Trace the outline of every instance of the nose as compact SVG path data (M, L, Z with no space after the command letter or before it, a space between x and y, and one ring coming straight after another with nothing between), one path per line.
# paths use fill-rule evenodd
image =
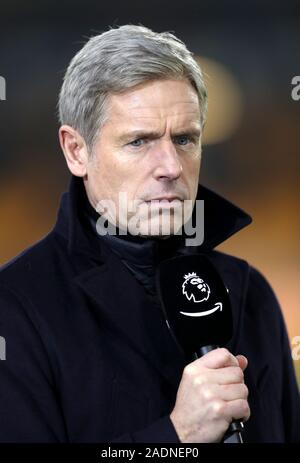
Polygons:
M154 175L157 180L165 179L168 180L175 180L180 177L182 170L182 166L180 158L171 140L163 140L156 148L156 153L154 154L155 160L155 164Z

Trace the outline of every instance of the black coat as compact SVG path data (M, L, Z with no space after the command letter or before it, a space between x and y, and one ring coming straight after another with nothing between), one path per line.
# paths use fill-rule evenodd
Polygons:
M56 225L46 237L3 267L0 273L0 335L6 339L6 360L0 361L0 442L180 442L168 416L174 405L178 386L186 360L170 335L160 307L147 294L144 288L115 254L96 237L89 236L83 227L80 218L82 187L81 180L73 178L70 191L63 196ZM243 211L209 190L199 187L198 198L205 198L205 242L198 250L207 254L218 269L229 291L232 305L235 335L227 347L235 354L241 353L247 356L249 363L244 379L250 391L249 400L252 414L245 426L244 440L251 442L300 442L300 404L288 340L280 308L272 290L262 275L243 260L212 250L215 246L249 223L251 219Z

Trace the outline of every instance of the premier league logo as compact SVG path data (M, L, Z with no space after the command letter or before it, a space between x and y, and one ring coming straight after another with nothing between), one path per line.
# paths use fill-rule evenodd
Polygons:
M192 301L196 303L208 300L210 293L210 289L208 285L194 272L184 275L184 281L182 285L182 291L189 301L194 300Z
M184 281L182 285L182 294L187 298L189 302L199 303L203 302L208 301L211 291L209 285L201 278L195 272L184 274ZM207 310L202 308L200 312L194 312L180 311L181 314L186 316L193 317L201 317L209 315L219 310L222 311L223 305L220 301L214 303L213 307L211 307Z

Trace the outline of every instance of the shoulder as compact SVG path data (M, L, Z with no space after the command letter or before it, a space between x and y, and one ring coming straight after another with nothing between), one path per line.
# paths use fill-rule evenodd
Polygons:
M15 279L21 278L26 279L26 275L30 275L42 271L53 262L55 254L64 248L60 242L63 238L59 235L51 231L44 237L23 251L1 266L0 267L0 285L15 281Z
M213 262L217 267L225 281L229 279L232 283L234 289L241 291L244 303L248 312L253 312L253 314L259 312L268 317L276 315L281 317L281 312L278 300L270 283L260 270L243 259L218 251L213 251L211 254L211 258Z
M221 273L223 272L230 273L235 273L248 272L249 268L249 265L247 261L241 258L222 252L218 250L212 250L206 255L210 260Z
M15 293L20 294L30 288L37 288L40 281L51 279L51 275L55 274L55 268L60 265L66 251L66 245L63 238L52 231L44 237L0 267L0 289L1 293L5 289Z
M251 266L249 269L249 280L247 296L248 308L255 312L255 306L258 306L260 311L269 319L276 317L281 319L282 317L280 305L277 297L270 283L266 277L255 267Z
M247 278L247 282L248 290L255 289L257 296L262 296L272 298L276 297L272 288L269 282L266 277L262 274L260 270L253 266L245 260L229 254L222 252L214 250L209 256L215 265L217 265L220 271L231 273L235 273L237 277L239 273L244 273Z
M69 288L66 276L70 274L66 242L63 237L51 231L50 233L1 267L0 272L0 334L5 337L11 346L23 345L24 349L33 344L47 346L46 350L50 352L53 332L52 326L60 327L62 323L63 313L73 288Z

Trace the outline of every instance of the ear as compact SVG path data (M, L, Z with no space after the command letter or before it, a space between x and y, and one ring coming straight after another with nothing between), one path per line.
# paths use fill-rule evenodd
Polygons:
M64 154L68 167L72 174L76 176L83 177L86 175L87 171L88 158L89 158L88 150L85 142L82 136L74 129L70 126L66 125L62 125L59 130L59 138L60 144Z

